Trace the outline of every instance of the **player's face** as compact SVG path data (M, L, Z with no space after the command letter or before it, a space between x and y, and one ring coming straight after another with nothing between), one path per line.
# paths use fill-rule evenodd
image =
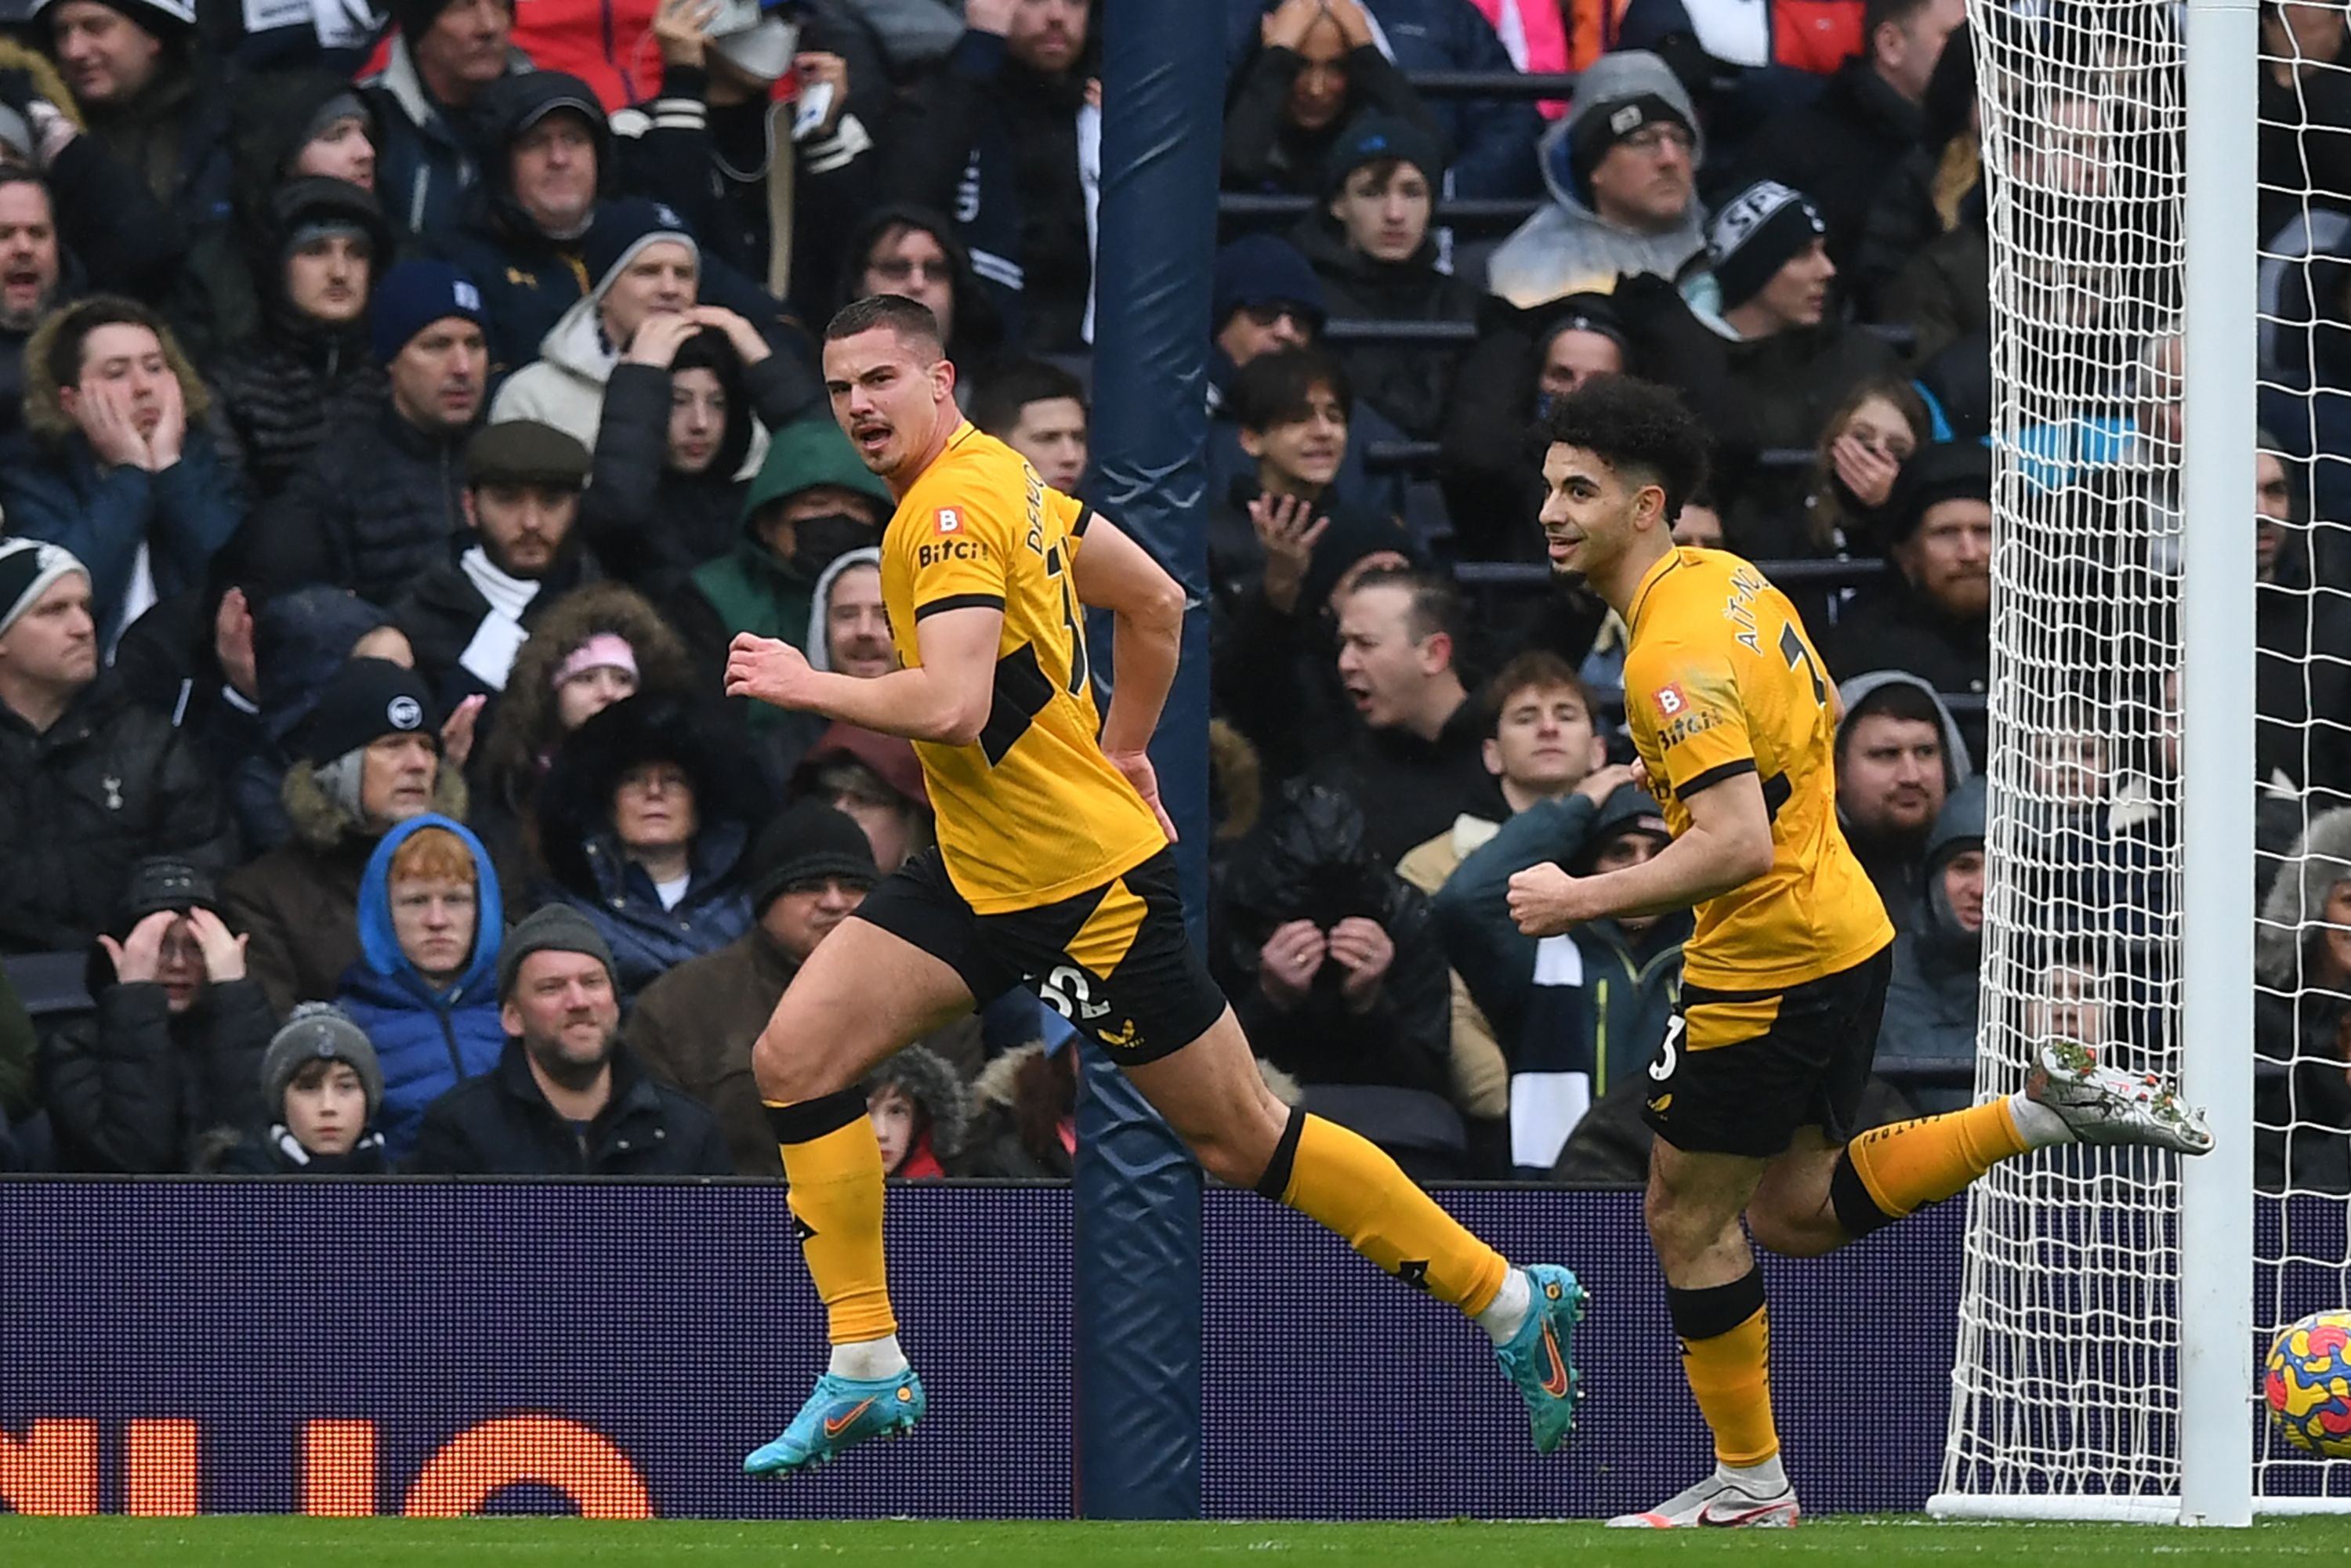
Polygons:
M1590 450L1555 443L1548 448L1543 465L1546 493L1539 517L1547 541L1547 552L1554 572L1591 577L1629 549L1642 516L1662 513L1664 492L1655 485L1634 486Z
M943 419L953 416L953 369L944 359L934 359L885 326L855 336L828 342L824 350L824 371L834 417L869 470L885 478L901 473L912 460L930 450Z
M1920 836L1930 829L1944 802L1946 789L1943 740L1937 725L1887 714L1868 714L1852 721L1837 768L1837 804L1853 825L1867 834Z
M1981 930L1986 874L1985 854L1981 849L1958 852L1945 864L1942 874L1944 893L1959 925L1970 934Z
M1579 690L1569 686L1528 686L1510 695L1502 705L1495 738L1485 745L1488 771L1521 789L1544 796L1562 795L1581 782L1597 763L1599 751L1592 716Z

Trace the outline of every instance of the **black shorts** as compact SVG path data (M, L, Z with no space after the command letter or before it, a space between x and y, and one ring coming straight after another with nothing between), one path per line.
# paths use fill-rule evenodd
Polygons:
M1207 1032L1228 1006L1188 936L1172 850L1164 849L1123 876L1071 898L1025 910L981 915L956 892L935 847L914 858L874 887L854 914L950 965L981 1004L1017 988L1028 987L1124 1067L1161 1059Z
M1782 991L1722 991L1686 984L1649 1073L1652 1082L1645 1103L1645 1120L1659 1137L1681 1151L1770 1158L1786 1151L1798 1127L1821 1125L1833 1145L1849 1138L1871 1071L1892 964L1891 945L1848 969Z

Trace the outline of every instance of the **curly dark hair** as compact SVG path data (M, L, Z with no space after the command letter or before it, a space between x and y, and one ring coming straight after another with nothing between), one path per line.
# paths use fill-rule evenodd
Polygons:
M1547 441L1591 451L1614 472L1663 488L1666 517L1669 525L1707 478L1710 442L1706 431L1673 389L1622 374L1591 377L1574 392L1552 402L1542 425Z

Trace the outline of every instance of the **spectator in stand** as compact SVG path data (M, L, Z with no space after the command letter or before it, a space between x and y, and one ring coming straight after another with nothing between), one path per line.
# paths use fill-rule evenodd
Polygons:
M2260 1191L2351 1192L2351 810L2335 810L2312 819L2264 900L2255 936L2257 1103L2256 1183Z
M1671 841L1657 802L1632 783L1629 767L1596 768L1571 794L1531 802L1464 861L1434 901L1439 933L1472 998L1491 1019L1501 1051L1487 1070L1505 1069L1510 1166L1522 1180L1547 1176L1590 1107L1623 1084L1639 1081L1666 1035L1679 991L1681 950L1695 924L1686 910L1583 923L1573 933L1537 940L1519 933L1507 907L1510 877L1533 865L1553 861L1578 875L1600 874L1645 863Z
M381 384L381 371L371 358L368 317L372 281L391 262L391 235L371 195L340 178L303 176L283 183L272 194L254 271L266 280L262 310L255 330L217 356L211 378L248 488L258 506L274 500L323 442L330 411Z
M964 1156L956 1174L971 1176L1036 1180L1069 1180L1072 1175L1076 1140L1077 1052L1067 1048L1074 1033L1019 1045L992 1059L972 1085Z
M1928 90L1948 40L1966 18L1965 0L1869 0L1863 19L1867 52L1847 58L1812 103L1775 117L1757 129L1751 142L1746 172L1750 180L1770 180L1808 193L1821 212L1827 256L1839 270L1852 269L1857 260L1864 224L1877 198L1923 141Z
M1526 522L1537 513L1544 492L1539 456L1541 423L1552 400L1568 394L1593 375L1622 373L1629 369L1626 332L1611 302L1602 294L1574 294L1527 311L1512 313L1481 338L1455 377L1441 431L1440 473L1459 559L1532 561L1543 559L1541 535Z
M791 775L789 795L794 801L815 800L850 816L865 832L880 871L887 875L935 842L935 823L920 764L908 740L837 723L823 734Z
M549 608L595 571L575 529L590 465L588 452L566 432L526 418L485 426L475 434L465 452L464 506L474 541L457 557L427 569L396 604L392 615L415 652L416 668L433 688L444 712L469 697L503 692L520 649Z
M1253 465L1253 472L1234 477L1222 496L1211 494L1207 529L1210 588L1230 608L1260 582L1280 614L1295 613L1305 569L1322 535L1310 527L1290 549L1270 549L1265 536L1267 503L1294 500L1304 522L1336 517L1343 528L1372 532L1386 526L1401 544L1403 533L1342 483L1355 408L1353 386L1344 371L1315 350L1301 348L1255 356L1232 380L1224 406L1238 433L1240 450Z
M818 579L804 650L812 668L868 679L886 674L898 666L881 591L880 548L865 546L837 557ZM771 784L789 782L813 747L835 727L821 715L788 714L783 722L761 735L759 763ZM912 743L867 730L874 740L894 747Z
M234 477L204 424L211 396L156 314L128 299L101 295L66 308L43 324L26 346L26 430L0 457L0 499L13 533L61 545L88 567L102 647L110 652L124 628L157 601L201 584L212 560L245 521L244 503Z
M290 831L280 800L285 772L294 758L294 737L315 708L321 690L361 643L390 625L386 612L342 590L319 586L282 593L253 606L240 588L224 596L224 626L231 660L249 664L250 691L238 685L238 695L253 706L253 730L232 756L224 774L244 853L252 859L285 842ZM243 626L228 618L238 606L243 610ZM228 679L243 682L243 670Z
M506 919L496 874L480 841L451 818L426 813L405 821L384 835L369 858L358 900L360 957L342 977L336 1002L368 1037L381 1066L382 1090L372 1121L384 1139L385 1158L396 1164L412 1153L426 1105L460 1082L492 1071L505 1044L493 984Z
M1486 704L1494 732L1483 746L1483 761L1499 782L1505 803L1515 816L1540 800L1554 800L1575 792L1605 761L1605 744L1597 732L1596 706L1573 672L1557 654L1532 649L1513 658L1492 681ZM1457 965L1453 981L1452 1065L1456 1103L1474 1120L1491 1122L1507 1113L1507 1070L1503 1051L1488 1019L1468 995ZM1497 821L1464 813L1446 831L1408 851L1398 862L1398 874L1434 899L1467 856L1493 837ZM1604 800L1615 781L1604 779L1591 800ZM1440 913L1439 935L1452 943Z
M1100 124L1087 0L969 0L965 12L967 31L942 67L912 88L902 100L884 157L883 188L896 196L954 214L975 268L1010 329L1008 339L1031 353L1081 352L1091 340L1092 240L1088 190L1100 180L1085 126Z
M954 1159L962 1153L969 1113L968 1092L952 1067L928 1049L917 1044L907 1046L878 1066L865 1080L869 1113L879 1145L886 1177L908 1180L937 1180L947 1175L943 1161Z
M1981 445L1940 444L1925 447L1905 465L1886 509L1886 549L1896 572L1877 586L1864 591L1838 622L1827 656L1833 670L1846 674L1876 670L1903 670L1920 677L1938 693L1983 695L1989 687L1989 596L1991 518L1990 452ZM1980 748L1983 721L1980 717L1962 727L1972 750Z
M1077 495L1086 473L1089 451L1089 412L1084 386L1073 374L1056 365L1035 360L1013 360L995 368L977 389L968 405L972 423L1019 452L1048 486L1067 494Z
M389 1172L382 1137L373 1125L384 1094L377 1056L365 1032L329 1003L303 1003L270 1040L260 1068L262 1099L267 1124L242 1135L196 1168L225 1175L331 1176L381 1175Z
M973 258L951 220L931 207L907 203L885 203L872 211L851 236L840 271L844 283L837 305L872 295L892 295L914 298L930 308L938 320L949 361L956 367L959 387L976 386L1005 346L1003 317L973 267Z
M681 964L645 989L630 1014L623 1038L653 1073L683 1088L716 1113L726 1134L737 1175L778 1179L783 1174L750 1067L750 1047L799 967L834 928L852 913L880 875L865 834L847 814L807 800L773 818L754 842L744 875L754 923L743 936L712 954ZM976 1071L981 1059L980 1021L971 1015L927 1037L925 1045L961 1071Z
M1306 1103L1385 1148L1419 1180L1458 1176L1465 1165L1466 1134L1449 1098L1449 988L1445 959L1422 895L1392 871L1395 857L1372 844L1356 802L1333 789L1295 783L1228 867L1212 911L1212 952L1221 982L1257 1051L1305 1086Z
M684 214L707 252L817 319L830 312L840 284L837 237L861 221L878 171L877 134L886 131L893 97L883 50L869 21L838 0L811 0L787 17L751 0L729 0L713 8L691 0L663 0L652 25L662 59L661 92L651 102L611 118L629 185L658 197ZM798 89L786 100L772 90L788 77ZM786 218L779 233L771 215L779 204Z
M1568 115L1544 135L1538 152L1551 204L1530 218L1496 250L1489 264L1489 287L1512 304L1526 308L1568 294L1610 291L1620 274L1648 274L1670 278L1704 248L1703 213L1696 195L1696 179L1705 151L1689 96L1662 59L1644 50L1606 54L1581 76Z
M429 690L412 671L381 659L353 657L330 678L309 717L297 733L298 755L285 775L280 797L293 834L287 843L238 870L224 883L224 898L235 923L249 935L251 969L281 1015L299 1000L323 1000L335 995L345 973L361 956L358 922L361 884L373 850L395 826L430 811L462 821L466 799L458 771L440 758Z
M1230 403L1230 385L1241 368L1259 357L1284 350L1311 347L1321 333L1326 314L1322 283L1298 250L1287 241L1270 235L1249 235L1217 252L1212 306L1212 337L1207 367L1207 400L1211 420L1206 452L1210 502L1231 494L1236 481L1254 473L1257 462L1243 449ZM1365 468L1364 451L1373 444L1402 441L1402 434L1369 406L1351 410L1351 434L1338 475L1338 484L1384 517L1402 514L1402 486L1393 476L1374 478Z
M413 236L442 235L458 227L466 196L480 178L486 145L475 116L484 89L507 76L530 70L529 58L509 43L515 14L512 0L401 0L392 8L397 29L382 68L359 84L371 103L383 140L377 148L379 189L387 215Z
M611 161L611 131L601 107L585 82L559 72L533 71L500 78L484 89L473 111L483 164L479 185L466 196L462 222L423 236L428 251L456 265L483 290L494 373L501 377L538 358L548 333L585 290L583 249Z
M733 636L746 632L806 645L816 582L835 559L851 549L877 544L897 501L882 480L871 474L831 417L799 420L777 431L761 468L744 498L738 532L731 552L695 569L672 613L696 660L716 676ZM755 742L788 727L783 710L753 702L745 718Z
M494 1071L459 1084L428 1107L410 1171L433 1175L600 1176L728 1175L733 1168L716 1120L689 1096L650 1077L620 1041L620 998L611 956L595 927L570 908L542 908L510 931L499 958L497 986L507 1044Z
M387 373L383 383L330 411L314 453L254 523L253 570L268 586L287 587L323 582L351 589L375 602L389 603L420 573L444 559L465 524L462 454L482 413L488 364L481 293L465 275L444 262L406 262L392 268L376 287L370 310L372 350Z
M1446 0L1364 0L1384 51L1406 75L1423 72L1514 73L1521 69L1565 68L1563 61L1550 67L1517 60L1502 32L1501 5L1512 3L1520 13L1526 46L1531 47L1545 27L1544 8L1559 9L1548 0L1471 0L1467 6ZM1510 95L1496 98L1445 98L1428 106L1444 142L1451 151L1448 194L1469 199L1531 198L1543 193L1535 152L1544 129L1543 111L1525 97Z
M767 451L769 432L817 413L822 398L818 385L791 356L776 353L733 312L705 306L685 313L650 316L611 371L595 434L595 466L581 512L583 530L604 570L658 598L674 598L692 571L727 554L737 539L749 478Z
M13 437L22 429L26 345L37 327L67 296L65 265L50 190L41 177L13 164L0 164L0 442Z
M10 868L5 893L0 893L0 954L80 951L107 925L133 865L145 857L173 854L214 875L235 862L235 830L220 794L192 746L172 727L168 716L131 702L114 679L102 675L88 572L67 550L29 539L0 539L0 862Z
M1445 831L1464 812L1499 821L1508 807L1484 759L1485 720L1465 688L1456 660L1462 625L1460 606L1448 588L1433 577L1411 570L1382 569L1364 574L1338 602L1340 646L1337 665L1343 685L1364 722L1351 745L1312 769L1314 779L1350 797L1364 812L1364 843L1384 866L1393 866L1409 849Z
M1257 41L1236 70L1227 101L1223 143L1223 183L1227 190L1323 195L1330 160L1346 126L1374 111L1411 124L1431 143L1443 137L1437 122L1374 41L1370 19L1356 0L1277 0L1256 17Z
M2282 779L2298 791L2323 791L2331 804L2351 800L2351 602L2318 585L2344 580L2340 549L2321 549L2325 531L2311 527L2304 464L2287 465L2277 438L2263 432L2255 460L2256 637L2256 771L2265 784Z
M43 286L75 294L86 288L125 293L142 299L161 299L170 291L183 263L183 239L174 220L147 186L144 171L133 165L103 139L84 131L71 94L49 58L9 39L0 39L0 161L5 186L24 183L38 188L53 215L44 219L31 212L29 191L13 202L16 223L46 225L65 257ZM57 300L34 301L26 277L9 278L5 298L9 314L25 318L25 331ZM12 271L23 264L0 245L0 260Z
M1410 122L1374 114L1348 127L1326 166L1322 212L1308 214L1293 238L1322 280L1327 306L1338 317L1387 323L1473 323L1479 313L1478 290L1441 270L1429 221L1444 177L1441 152L1436 140ZM1360 395L1415 440L1434 439L1440 429L1461 350L1429 344L1347 345L1336 352Z
M2302 0L2264 0L2260 8L2262 65L2257 109L2258 138L2259 233L2265 240L2304 214L2302 193L2308 191L2335 205L2351 194L2351 20L2341 6Z
M245 942L215 912L219 902L210 872L175 858L145 859L133 868L111 934L100 933L90 958L89 985L98 1010L45 1037L40 1047L43 1092L61 1170L113 1174L168 1174L192 1169L200 1136L220 1124L245 1124L261 1109L255 1088L275 1020L265 995L246 975Z
M1876 1051L1876 1071L1896 1083L1923 1115L1960 1109L1973 1102L1973 1069L1980 1005L1985 865L1984 846L1986 796L1984 779L1976 776L1963 781L1949 794L1925 844L1922 898L1896 941Z
M1928 837L1952 792L1972 774L1970 756L1953 718L1927 683L1898 672L1879 672L1850 677L1837 690L1842 716L1836 734L1835 772L1840 821L1898 932L1908 928L1920 900Z
M744 769L678 699L650 694L623 699L598 714L569 735L544 782L536 805L539 851L550 872L533 901L570 906L596 929L614 956L613 976L626 1001L678 963L715 951L743 934L751 919L741 867L757 808L743 782Z
M1979 98L1970 29L1964 20L1949 35L1929 77L1921 104L1921 140L1893 170L1876 193L1863 222L1856 247L1844 267L1848 287L1867 319L1889 319L1887 287L1921 253L1964 227L1981 228L1983 199ZM1932 357L1933 349L1915 357Z
M542 781L569 735L604 708L640 691L682 695L692 682L684 644L652 603L628 586L606 582L587 585L553 601L539 617L513 663L504 693L485 736L470 822L501 865L543 871L536 842L536 802Z
M1791 513L1746 500L1736 509L1730 532L1741 552L1756 560L1882 555L1881 517L1903 466L1931 439L1928 411L1916 386L1898 373L1871 377L1859 382L1823 426L1802 510Z
M92 133L141 174L183 243L204 230L228 221L234 179L227 148L228 110L220 68L203 55L196 35L196 14L191 0L37 0L32 11L50 52Z

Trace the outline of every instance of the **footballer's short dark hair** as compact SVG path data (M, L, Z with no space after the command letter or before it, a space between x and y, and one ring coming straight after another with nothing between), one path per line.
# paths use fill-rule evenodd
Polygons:
M1681 507L1707 482L1709 442L1705 429L1672 389L1626 375L1593 375L1568 395L1552 401L1542 424L1546 441L1590 451L1616 474L1661 487L1665 496L1664 516L1668 525L1678 517Z
M925 350L934 360L944 357L944 338L935 313L920 301L903 296L882 294L859 298L843 307L831 320L825 331L825 342L845 340L884 327L893 331L902 341Z

